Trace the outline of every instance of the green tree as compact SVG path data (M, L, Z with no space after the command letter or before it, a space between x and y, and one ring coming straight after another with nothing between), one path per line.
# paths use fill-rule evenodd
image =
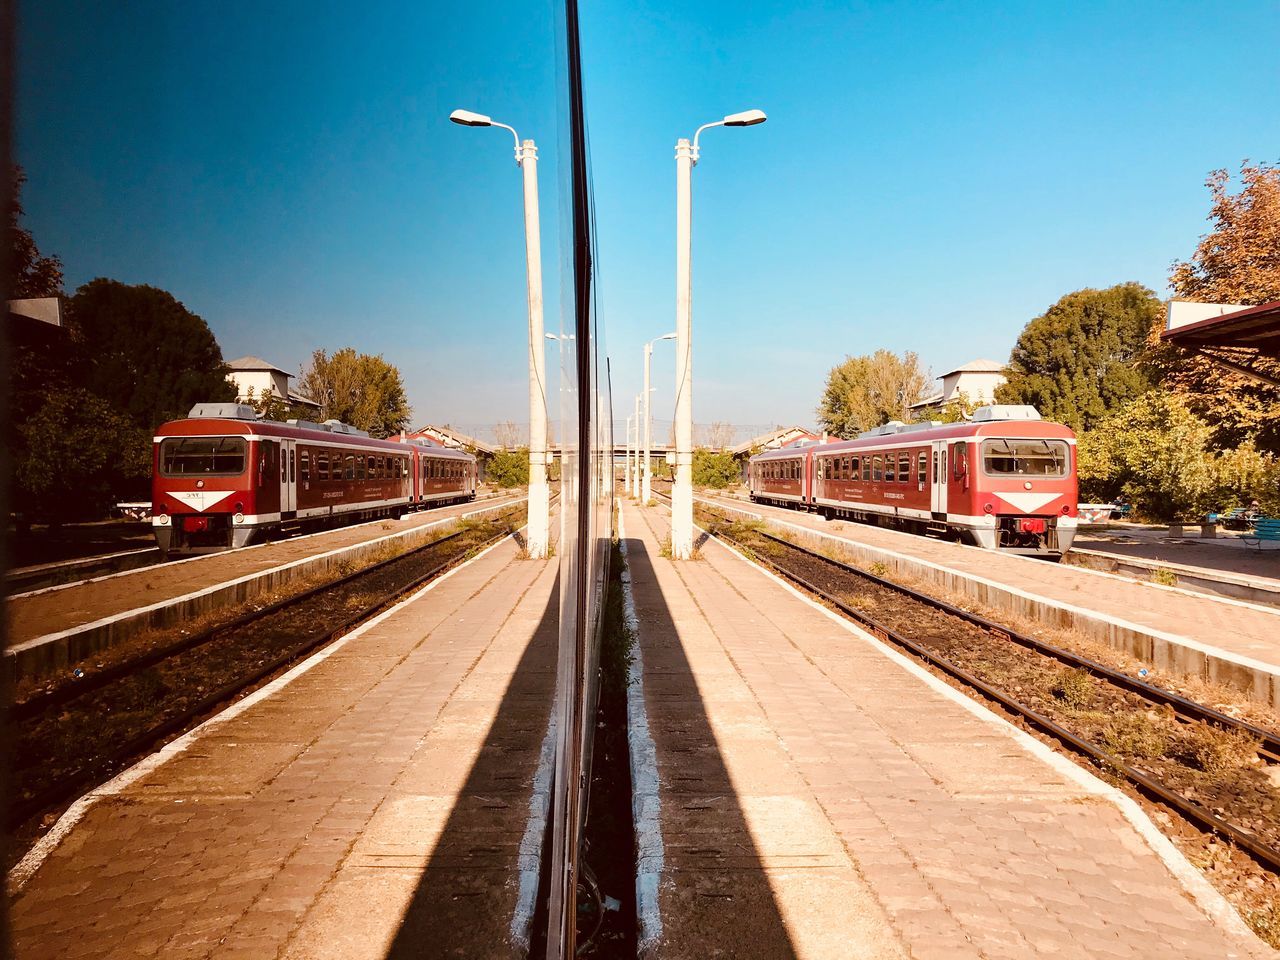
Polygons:
M84 386L116 408L127 412L135 423L147 431L168 420L185 417L196 402L234 401L236 395L218 344L205 321L164 290L145 285L129 285L100 277L80 287L68 305L69 325L89 364Z
M303 372L300 382L300 393L321 405L320 419L336 419L367 431L375 437L386 437L405 429L409 424L411 412L399 370L380 355L359 354L354 348L348 347L337 351L331 356L323 350L315 350L310 366Z
M899 356L881 348L871 355L847 356L844 361L830 370L817 412L818 424L835 436L849 438L891 420L910 420L910 406L923 398L931 380L916 354L908 351Z
M57 256L42 256L31 232L20 224L24 213L20 197L21 188L27 178L21 167L15 167L12 176L13 194L10 201L7 226L11 258L11 296L15 299L50 297L61 295L63 280L62 264Z
M996 389L998 402L1033 405L1043 417L1085 430L1150 387L1150 379L1137 365L1153 323L1163 316L1163 306L1152 291L1132 281L1101 290L1086 288L1062 297L1042 315L1028 322L1012 351L1007 383Z
M513 450L499 449L494 455L486 469L486 481L495 486L505 488L527 485L529 481L529 452L527 448Z
M692 478L694 486L721 489L738 484L741 479L740 467L731 453L703 448L698 448L693 451Z
M1201 239L1191 259L1174 264L1169 281L1176 298L1198 301L1255 305L1280 299L1280 167L1242 164L1239 193L1230 193L1230 178L1226 170L1215 170L1206 181L1212 197L1210 217L1213 229ZM1184 396L1193 411L1212 425L1214 447L1226 449L1251 441L1264 450L1280 453L1280 389L1217 366L1205 357L1176 347L1158 339L1164 327L1163 315L1151 326L1144 363L1163 386ZM1261 360L1258 365L1280 377L1280 364Z
M126 495L147 496L146 480L150 473L150 433L112 405L85 389L59 387L48 392L41 403L16 427L19 440L14 466L16 502L22 505L26 520L56 522L99 518L114 501Z
M1212 507L1216 481L1214 460L1208 448L1210 427L1192 413L1181 397L1158 390L1148 391L1099 421L1096 428L1082 433L1078 441L1078 468L1082 499L1088 502L1108 502L1123 493L1143 515L1157 521L1192 520Z

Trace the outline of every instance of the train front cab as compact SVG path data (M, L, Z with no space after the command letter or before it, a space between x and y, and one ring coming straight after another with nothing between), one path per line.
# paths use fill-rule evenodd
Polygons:
M1074 443L1066 437L999 437L979 436L969 440L934 443L935 472L947 481L932 484L933 517L945 517L946 525L965 542L986 549L1054 558L1066 553L1075 537L1077 518L1077 488L1074 464Z
M296 453L290 448L294 441L273 441L229 433L225 435L157 437L153 457L153 530L161 552L198 552L245 546L261 539L267 527L279 525L282 508L296 498Z

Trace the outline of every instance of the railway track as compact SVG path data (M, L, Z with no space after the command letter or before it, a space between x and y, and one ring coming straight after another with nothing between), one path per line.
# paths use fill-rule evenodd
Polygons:
M1181 762L1127 759L1111 746L1081 732L1080 716L1088 720L1083 727L1106 725L1089 711L1060 710L1054 700L1035 702L1025 694L1026 672L1016 673L1015 690L991 677L989 645L974 647L975 640L1019 650L1023 656L1054 664L1069 687L1092 697L1091 686L1115 692L1099 698L1106 707L1169 715L1192 736L1206 727L1224 734L1237 748L1253 750L1266 763L1280 762L1280 735L1090 659L761 530L742 526L701 504L708 534L719 538L880 637L905 650L1102 768L1126 780L1148 797L1172 809L1192 823L1234 843L1269 871L1280 872L1280 825L1272 812L1276 793L1262 770L1246 770L1242 809L1228 814L1223 796L1208 796L1204 770L1180 769Z
M11 706L9 717L17 761L8 827L16 832L112 776L122 766L157 747L304 656L336 640L475 553L515 533L518 508L486 521L460 522L460 528L433 541L234 617L191 632L168 631L164 640L117 663L79 674L78 679L33 692Z

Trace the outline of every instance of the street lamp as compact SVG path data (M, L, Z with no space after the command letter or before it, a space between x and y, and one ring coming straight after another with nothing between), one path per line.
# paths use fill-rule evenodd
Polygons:
M529 477L527 551L529 558L540 559L547 557L549 533L549 495L546 459L547 410L546 403L542 281L537 180L537 150L533 140L521 140L513 127L494 121L488 116L458 109L450 114L450 121L464 126L479 127L497 127L511 131L515 144L515 158L523 173L524 218L527 268L527 290L529 341L530 464Z
M626 422L625 447L624 491L629 494L632 486L632 468L633 458L632 449L633 417L629 415Z
M676 475L672 496L671 556L675 559L690 559L693 551L692 432L691 252L691 172L698 159L700 133L707 129L719 126L744 127L763 123L767 118L761 110L750 110L725 116L721 121L705 124L698 128L691 144L688 139L680 138L676 146L677 176L677 195L676 332L677 336L675 426L676 440L675 463Z
M653 339L646 343L644 349L644 389L643 393L644 403L644 425L642 481L641 504L648 504L651 497L651 393L650 379L653 344L659 341L672 340L676 339L676 333L672 332Z

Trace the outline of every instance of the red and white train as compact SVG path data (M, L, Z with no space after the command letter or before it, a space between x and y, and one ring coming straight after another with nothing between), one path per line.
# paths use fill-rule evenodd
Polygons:
M829 518L843 518L896 527L913 532L947 535L983 548L1058 557L1069 549L1077 526L1077 483L1074 433L1063 425L1041 420L1033 407L998 405L978 408L970 422L905 424L895 422L860 435L857 439L767 451L749 459L750 499L817 512Z
M474 455L418 441L380 440L336 420L320 424L303 421L275 422L258 419L253 407L232 403L197 404L186 419L163 423L154 439L152 527L162 553L245 546L276 534L309 526L401 515L409 510L476 499L477 465Z

